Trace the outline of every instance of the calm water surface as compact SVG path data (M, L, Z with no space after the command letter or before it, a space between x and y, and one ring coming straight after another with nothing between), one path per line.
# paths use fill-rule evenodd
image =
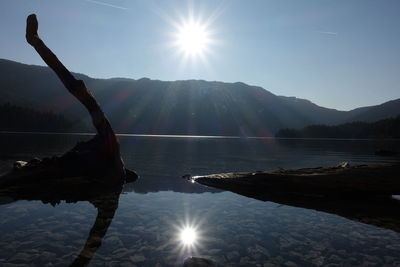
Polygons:
M400 265L400 234L394 231L395 227L380 227L351 220L334 214L262 201L189 183L180 177L184 174L200 175L219 172L264 170L282 168L297 168L335 165L344 161L354 164L378 162L399 161L397 157L379 157L374 155L374 151L380 149L400 150L400 141L342 140L293 140L214 138L191 138L120 136L122 155L128 168L136 170L141 177L136 183L128 185L120 196L118 208L113 216L107 219L112 220L99 248L91 260L90 266L180 266L184 258L191 255L209 258L224 266L393 266ZM97 209L89 202L63 203L54 206L37 201L12 201L0 198L0 266L19 264L42 266L66 266L73 262L84 246L97 215ZM15 160L28 160L34 157L46 157L63 153L79 140L86 140L91 136L20 134L0 134L0 174L9 170ZM187 226L194 228L198 237L191 246L183 245L180 235L181 230Z

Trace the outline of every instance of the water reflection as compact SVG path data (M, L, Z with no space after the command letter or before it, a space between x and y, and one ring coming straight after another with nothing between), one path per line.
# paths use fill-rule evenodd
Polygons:
M318 195L317 191L315 195L287 194L254 192L237 188L232 188L228 186L226 190L248 197L263 201L273 202L284 205L315 210L341 216L354 221L368 224L382 228L389 229L400 233L400 205L400 201L397 197L385 196L375 196L367 197L356 196L352 197L347 195L329 196ZM224 189L223 185L218 189Z
M118 203L120 192L110 192L110 193L100 196L97 198L90 201L97 209L97 215L94 223L89 233L89 235L83 248L78 256L70 266L87 266L93 257L97 250L101 245L102 240L106 233L114 217L116 211L118 207Z
M231 171L247 171L334 165L342 161L348 161L352 164L387 161L374 155L375 148L386 148L367 141L334 141L290 140L172 139L136 137L121 137L122 155L128 168L136 169L142 178L135 183L124 185L121 196L119 191L114 194L106 190L89 188L80 196L65 195L63 200L74 203L80 201L77 205L58 205L56 213L47 205L23 202L2 206L0 265L6 262L38 265L88 262L95 266L113 262L117 265L158 266L180 266L184 258L190 256L203 256L226 265L234 265L242 261L242 266L254 266L258 263L271 262L278 266L293 261L305 266L323 264L322 256L326 257L325 264L337 261L341 265L362 265L369 255L381 258L373 262L394 266L399 263L399 233L379 229L322 213L326 212L356 221L400 232L399 203L388 198L351 200L270 196L265 196L236 192L251 199L185 181L180 177L184 174L198 175ZM82 138L68 135L29 136L3 135L0 139L0 173L9 169L15 160L26 160L34 156L48 157L66 150ZM197 234L196 242L191 246L184 246L180 234L186 226L194 227ZM27 195L18 199L38 200L55 205L61 199L54 199L51 188L38 197ZM388 148L400 150L400 142L388 142ZM97 218L89 207L88 201L97 208ZM14 255L22 253L29 255L18 261ZM41 254L51 252L56 260ZM279 203L285 206L258 201L254 199ZM17 200L8 196L3 203ZM88 224L96 217L93 226ZM400 160L394 157L388 160ZM383 260L383 256L392 258Z
M395 231L400 233L400 202L400 198L393 198L389 196L375 197L356 197L352 198L340 196L334 197L326 197L318 195L302 195L288 194L284 195L278 194L261 194L257 192L250 192L242 190L236 190L232 192L248 197L263 201L276 203L284 205L320 211L340 216L355 221ZM130 191L144 193L150 192L171 191L186 193L206 193L204 192L215 193L222 192L223 188L213 188L194 183L192 179L187 180L177 177L163 177L159 179L151 177L144 177L137 183L128 186L124 189L125 193ZM167 188L157 185L158 182L169 186ZM141 188L136 191L136 187ZM226 190L231 191L228 187Z
M195 229L192 227L188 226L184 228L183 228L180 233L180 239L183 245L186 246L193 246L197 240L197 233Z
M200 218L195 216L191 217L190 215L193 211L185 210L185 220L179 220L175 223L171 224L169 228L175 231L174 237L171 245L176 248L173 249L174 253L177 257L182 262L187 258L194 255L198 255L200 251L204 248L205 243L204 228L204 222Z
M10 190L0 192L0 204L8 204L15 201L24 200L39 200L45 203L49 203L55 207L62 201L69 203L74 203L82 201L87 201L93 205L97 210L97 215L94 223L90 231L87 239L85 245L71 265L72 266L87 266L101 245L103 237L105 236L110 225L111 224L118 206L119 198L122 191L122 187L111 187L100 184L81 184L77 186L70 185L70 187L66 187L65 184L61 186L38 184L21 185L17 187L10 188Z

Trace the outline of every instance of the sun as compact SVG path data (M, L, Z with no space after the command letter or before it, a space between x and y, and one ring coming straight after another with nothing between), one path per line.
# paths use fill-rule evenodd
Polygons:
M176 43L179 47L185 54L194 56L195 55L199 55L204 53L208 48L210 41L209 34L206 26L196 22L191 21L185 22L178 28L177 39Z
M204 22L200 19L188 18L190 19L183 19L178 23L174 23L175 31L173 34L173 41L172 43L176 50L178 55L183 56L184 61L191 60L200 59L205 61L207 56L212 53L211 46L216 42L213 38L213 32L209 28L210 23L206 21Z

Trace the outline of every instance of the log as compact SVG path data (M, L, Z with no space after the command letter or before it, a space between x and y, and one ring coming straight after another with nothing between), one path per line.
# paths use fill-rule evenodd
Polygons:
M350 166L346 165L323 168L311 168L295 170L281 170L273 171L213 174L204 176L185 177L195 182L208 186L233 192L248 197L263 201L268 201L284 205L316 210L337 215L355 221L395 231L400 233L400 200L392 198L392 195L400 195L400 163L391 164Z
M57 57L45 44L38 35L38 22L35 14L32 14L27 17L26 38L27 42L33 47L44 61L55 73L69 92L88 110L97 133L94 138L88 141L79 143L73 148L62 156L42 159L34 159L28 162L17 162L13 171L0 178L0 186L4 187L13 184L41 182L51 179L67 179L75 177L85 177L96 178L94 182L105 182L115 186L120 186L127 181L133 181L137 179L136 173L125 169L120 154L119 142L107 118L95 98L82 80L77 80L61 62Z
M287 194L332 195L396 195L400 194L400 163L393 163L391 164L363 165L353 166L348 165L320 168L309 168L294 170L282 170L253 172L225 173L191 177L192 180L201 184L225 190L253 192L275 194Z

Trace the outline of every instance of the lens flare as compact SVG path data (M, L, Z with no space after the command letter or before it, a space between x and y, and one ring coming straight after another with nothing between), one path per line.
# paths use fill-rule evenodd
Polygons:
M197 238L197 234L194 228L189 227L185 227L181 232L180 235L180 239L183 244L183 245L187 246L191 246L195 243Z

